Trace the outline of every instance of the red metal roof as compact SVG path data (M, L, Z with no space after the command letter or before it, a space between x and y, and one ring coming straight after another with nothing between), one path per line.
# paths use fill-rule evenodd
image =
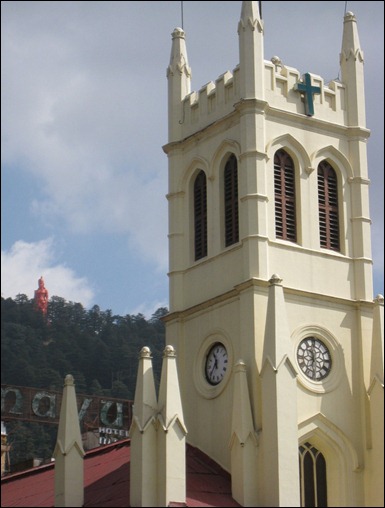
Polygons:
M85 507L129 507L129 480L130 440L123 440L116 443L96 448L87 452L84 461ZM230 475L208 457L197 449L187 445L186 462L186 506L191 507L235 507L240 506L231 496L231 480ZM1 481L1 507L54 507L54 463L52 463L3 477ZM183 506L175 502L172 506Z

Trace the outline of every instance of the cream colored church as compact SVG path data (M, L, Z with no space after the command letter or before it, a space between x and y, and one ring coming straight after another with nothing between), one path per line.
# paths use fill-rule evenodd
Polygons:
M383 424L383 296L373 298L367 143L369 135L365 118L364 61L354 14L347 11L343 21L340 79L326 84L321 76L309 72L303 75L277 58L264 59L264 24L256 1L243 1L238 25L239 43L239 65L231 72L226 72L193 93L185 35L179 27L172 34L172 51L168 69L169 141L164 148L169 164L169 191L170 313L166 319L167 343L175 347L187 442L201 449L232 475L232 496L243 506L383 506L384 457Z

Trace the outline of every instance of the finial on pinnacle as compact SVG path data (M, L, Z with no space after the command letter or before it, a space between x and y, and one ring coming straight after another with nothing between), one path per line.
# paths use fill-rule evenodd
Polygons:
M349 11L347 12L346 12L345 16L345 20L356 20L355 14L353 12Z
M172 33L172 39L181 38L185 39L185 33L183 29L179 27L176 27Z
M276 66L282 66L282 61L279 56L274 56L271 58L271 62Z
M151 358L151 351L149 347L145 346L141 349L140 354L140 358Z
M67 386L74 386L74 379L72 375L71 374L67 374L69 375L66 375L64 385Z
M270 280L269 281L270 285L281 285L283 278L282 280L278 274L273 274Z
M246 365L243 359L239 359L234 366L234 372L246 372Z
M166 357L176 357L176 352L174 347L170 345L167 345L164 350L164 352L163 356Z

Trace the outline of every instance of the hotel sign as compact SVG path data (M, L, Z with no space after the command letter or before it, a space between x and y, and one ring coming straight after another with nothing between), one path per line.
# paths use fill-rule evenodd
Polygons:
M35 388L6 385L1 385L1 420L21 420L25 421L58 424L62 397L62 392L50 391ZM105 433L112 434L117 437L127 437L132 417L132 409L133 401L124 399L118 399L107 397L90 396L78 394L77 399L78 413L82 432L91 431L97 429Z

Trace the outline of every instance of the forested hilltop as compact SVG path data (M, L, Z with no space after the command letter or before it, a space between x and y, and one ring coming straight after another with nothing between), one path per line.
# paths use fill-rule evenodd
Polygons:
M80 303L69 302L60 297L54 296L49 300L47 319L34 309L34 302L25 295L20 294L14 299L1 297L1 384L35 387L49 390L62 391L65 375L73 374L77 393L128 399L134 399L139 354L142 347L147 346L151 349L156 387L159 383L163 351L165 346L165 338L164 325L161 318L168 312L167 308L159 308L148 321L142 314L121 316L112 314L110 310L103 311L96 305L87 311ZM15 440L11 456L15 461L36 456L48 458L51 453L52 439L42 435L43 429L35 423L28 426L17 423L7 423L7 430L11 430L9 439L26 432L25 441L31 441L30 446L25 442L19 453L17 449L20 439Z

